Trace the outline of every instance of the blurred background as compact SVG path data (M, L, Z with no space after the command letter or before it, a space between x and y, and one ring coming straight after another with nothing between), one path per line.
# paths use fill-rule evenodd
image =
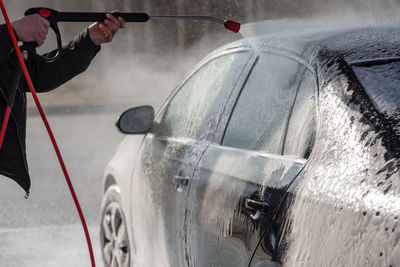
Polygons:
M223 29L221 25L206 21L164 20L151 20L146 23L130 23L117 35L112 44L103 45L101 52L95 59L89 70L61 88L41 97L46 105L63 105L74 106L84 104L100 105L105 109L109 109L116 104L126 106L147 103L158 107L162 101L191 68L201 59L211 51L224 44L242 38L242 34L234 34ZM100 12L116 10L123 12L144 12L150 15L209 15L224 19L236 20L243 24L266 20L323 18L339 22L341 17L362 19L371 22L378 21L399 15L398 8L400 0L343 0L327 1L305 0L250 0L242 1L236 0L228 1L206 0L177 0L173 1L161 0L86 0L82 1L40 0L27 1L19 0L5 0L11 18L20 18L27 8L39 6L49 7L61 11L96 11ZM88 25L84 23L60 23L63 41L69 41ZM44 46L38 50L42 53L54 49L56 44L54 34L50 33Z
M214 49L229 42L241 39L242 35L227 31L220 25L207 22L181 21L158 21L144 23L128 24L117 35L112 43L104 45L87 71L54 91L39 96L55 133L88 222L93 240L98 265L100 266L100 248L98 242L98 225L101 200L101 182L104 169L123 137L114 127L115 120L124 110L133 106L148 104L158 108L175 87L196 64L201 59ZM28 200L24 200L24 192L12 181L4 177L0 178L0 266L89 266L86 244L76 211L51 145L31 98L28 93L27 153L32 181L31 195ZM110 11L118 9L122 12L145 12L151 15L207 15L249 23L265 20L285 20L287 27L306 19L323 18L333 24L340 21L344 13L347 18L360 18L368 24L399 17L400 0L344 0L328 1L306 0L248 0L244 1L198 0L73 0L66 1L58 0L4 0L11 21L21 18L27 9L33 7L47 7L62 11ZM89 25L82 23L60 23L63 41L69 41ZM55 36L51 32L44 46L39 49L40 54L56 48Z

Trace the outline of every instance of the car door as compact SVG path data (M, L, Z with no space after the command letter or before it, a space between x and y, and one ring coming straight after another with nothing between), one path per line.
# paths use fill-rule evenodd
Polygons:
M312 72L307 71L304 76L300 85L297 91L294 105L292 109L288 125L286 132L283 153L284 158L296 157L298 160L303 162L303 166L307 163L314 147L316 132L317 80ZM302 180L298 177L304 175L304 168L302 168L298 174L289 181L285 187L286 190L280 196L279 200L276 204L276 208L272 220L267 224L263 226L257 248L253 255L250 266L265 267L281 266L281 259L287 248L287 240L284 232L290 227L290 223L287 219L287 213L295 194L296 184Z
M146 135L140 149L135 166L132 180L131 217L134 249L132 262L134 266L184 266L185 258L183 223L185 215L185 202L186 192L195 168L200 158L209 144L221 118L220 117L232 92L241 80L241 75L249 61L251 56L249 52L243 51L237 51L218 55L208 60L185 81L166 103L156 118L150 133Z
M310 75L310 70L292 56L269 53L261 53L237 100L230 117L222 142L214 142L208 146L196 169L188 194L186 211L188 215L185 223L186 241L191 250L187 255L189 266L247 266L265 229L272 219L288 187L305 164L305 160L297 155L283 156L286 133L291 112L299 89L302 85L305 76Z

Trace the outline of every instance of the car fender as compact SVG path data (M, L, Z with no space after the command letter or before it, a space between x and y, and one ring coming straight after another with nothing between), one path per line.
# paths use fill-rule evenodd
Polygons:
M125 137L121 142L112 158L107 165L104 172L103 179L103 195L108 187L115 184L119 187L121 193L121 197L123 208L126 213L127 218L129 218L129 208L130 198L129 198L131 187L131 180L135 159L138 152L143 139L143 135L131 135Z

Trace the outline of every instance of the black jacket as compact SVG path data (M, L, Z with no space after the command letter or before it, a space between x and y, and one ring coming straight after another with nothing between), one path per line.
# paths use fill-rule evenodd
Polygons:
M29 59L26 64L37 93L51 91L80 73L86 70L91 61L100 49L100 46L95 45L89 38L88 29L87 29L73 40L63 46L61 56L54 62L50 63L46 63L33 55L29 55ZM22 75L9 122L2 147L0 151L0 174L7 176L15 181L28 193L30 188L30 179L27 165L25 140L26 136L26 97L25 93L29 91L24 76ZM0 124L4 116L8 94L11 87L12 80L19 65L17 57L12 45L11 39L5 25L0 25ZM55 53L53 50L50 54Z

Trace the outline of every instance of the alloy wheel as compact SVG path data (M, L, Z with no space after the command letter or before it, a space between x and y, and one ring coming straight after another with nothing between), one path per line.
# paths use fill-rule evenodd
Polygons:
M101 230L101 242L104 262L106 267L129 267L129 244L128 235L126 227L126 223L120 206L117 203L113 202L107 206L102 219Z

